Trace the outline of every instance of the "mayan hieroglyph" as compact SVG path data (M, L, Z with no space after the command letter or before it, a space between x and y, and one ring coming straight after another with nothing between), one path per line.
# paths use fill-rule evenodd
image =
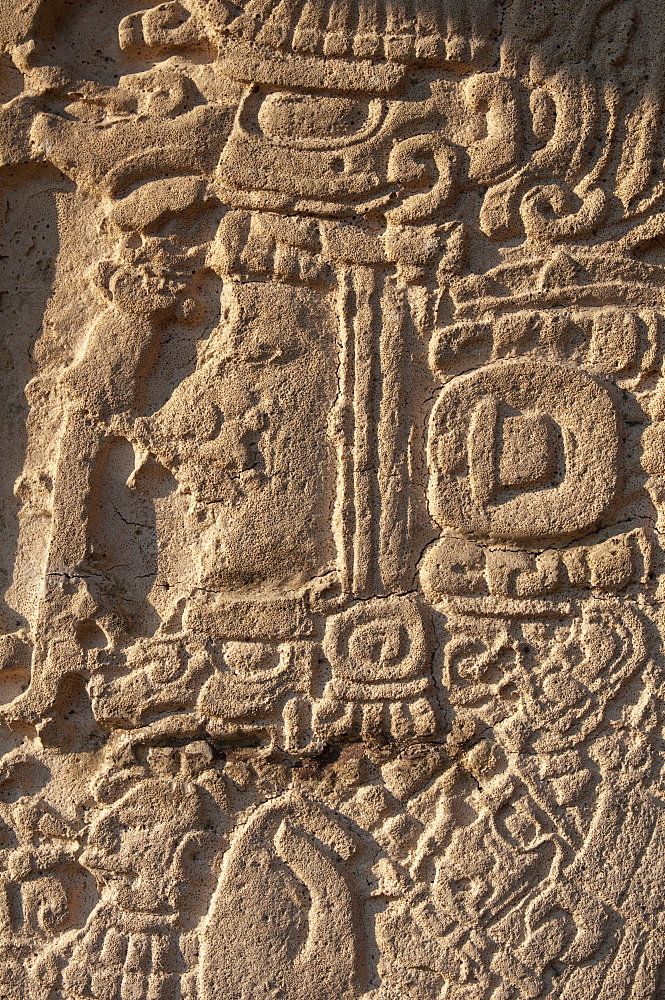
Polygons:
M166 0L2 0L0 7L0 418L0 998L14 1000L655 1000L665 997L665 785L662 775L665 699L665 0Z

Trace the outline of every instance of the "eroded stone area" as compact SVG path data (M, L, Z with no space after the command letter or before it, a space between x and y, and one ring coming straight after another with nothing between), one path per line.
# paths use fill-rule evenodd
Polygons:
M0 488L0 996L9 1000L648 1000L665 996L665 799L662 785L665 471L665 146L663 62L665 3L648 0L173 0L145 10L140 0L6 0L0 10L0 275L3 454Z

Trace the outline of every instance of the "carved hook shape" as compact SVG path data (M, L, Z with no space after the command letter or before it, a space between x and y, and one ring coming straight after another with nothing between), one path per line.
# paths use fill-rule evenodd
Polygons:
M350 860L360 845L331 813L297 795L287 794L260 807L232 843L226 855L203 935L199 989L202 1000L215 1000L222 995L229 1000L267 1000L278 995L289 1000L356 1000L364 991L356 979L357 939L355 934L351 886L348 881Z
M453 149L438 132L409 137L395 146L390 155L388 165L388 182L408 186L432 185L429 190L407 197L403 203L385 214L393 224L407 224L422 221L433 217L447 205L456 187L455 172L457 157Z
M520 214L526 236L535 241L549 243L582 238L592 232L594 228L602 222L607 212L609 201L607 194L599 187L594 187L585 194L577 211L573 211L572 192L563 184L539 184L528 190L521 201Z

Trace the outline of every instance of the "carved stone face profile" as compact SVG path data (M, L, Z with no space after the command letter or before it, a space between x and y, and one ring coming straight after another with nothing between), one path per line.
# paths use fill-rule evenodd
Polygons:
M229 283L222 293L222 320L201 346L195 371L177 385L166 402L149 417L140 417L132 427L138 445L173 474L180 491L191 499L185 530L191 537L193 560L198 549L198 579L192 567L188 573L194 585L227 589L286 583L297 584L325 567L332 554L332 539L326 525L332 500L332 456L327 434L326 396L332 405L334 386L331 363L334 353L334 335L325 305L319 296L278 285Z
M196 885L185 886L181 880L192 873L187 867L188 853L200 846L206 827L206 816L200 793L195 785L164 779L150 779L138 784L102 813L91 826L82 862L95 876L102 887L102 901L111 903L128 914L143 913L168 916L177 913L183 901L183 893L196 892Z

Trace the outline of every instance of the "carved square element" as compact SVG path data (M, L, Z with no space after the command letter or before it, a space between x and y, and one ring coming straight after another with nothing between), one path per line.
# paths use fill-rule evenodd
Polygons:
M556 429L550 417L546 414L523 414L504 418L500 431L498 480L503 488L512 488L525 489L537 486L545 486L553 479L557 471L558 459L557 449L558 439Z

